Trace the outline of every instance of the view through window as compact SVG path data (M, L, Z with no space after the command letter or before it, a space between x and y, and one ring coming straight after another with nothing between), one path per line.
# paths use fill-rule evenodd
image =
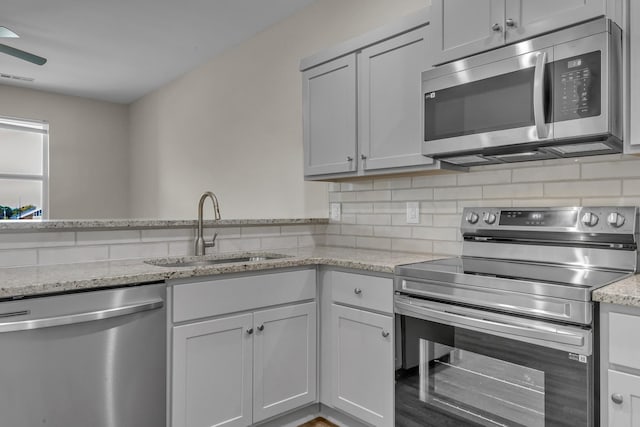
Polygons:
M0 221L5 220L39 219L48 218L48 177L49 173L48 136L48 123L11 118L0 117Z

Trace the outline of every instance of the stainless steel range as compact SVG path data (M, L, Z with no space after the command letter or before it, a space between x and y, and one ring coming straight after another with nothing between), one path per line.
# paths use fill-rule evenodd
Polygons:
M395 272L395 308L400 338L397 343L396 426L597 426L597 345L594 333L597 307L590 299L593 290L621 279L636 271L638 264L638 207L565 207L559 208L465 208L462 217L462 257L398 266Z

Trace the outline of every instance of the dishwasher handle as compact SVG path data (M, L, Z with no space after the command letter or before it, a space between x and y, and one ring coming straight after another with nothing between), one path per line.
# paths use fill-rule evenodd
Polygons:
M57 316L19 321L9 322L0 322L0 333L20 331L37 329L58 326L63 326L113 318L146 311L158 309L164 307L164 301L160 299L133 305L128 305L114 308Z

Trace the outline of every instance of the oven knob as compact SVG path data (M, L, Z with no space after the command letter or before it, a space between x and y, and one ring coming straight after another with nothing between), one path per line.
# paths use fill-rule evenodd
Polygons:
M466 221L471 224L475 224L478 222L479 218L478 214L477 214L474 212L470 212L466 217Z
M491 224L495 223L496 219L496 215L490 212L485 212L483 215L483 221L487 224L491 225Z
M607 221L612 227L617 228L621 227L625 222L625 217L617 212L613 212L608 215L607 220Z
M599 219L597 215L591 212L585 212L583 216L582 217L581 221L585 226L589 227L593 227L598 224Z

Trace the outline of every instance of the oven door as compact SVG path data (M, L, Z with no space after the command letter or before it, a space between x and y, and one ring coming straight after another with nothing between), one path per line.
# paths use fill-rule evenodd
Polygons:
M424 139L422 154L432 157L462 153L471 154L490 148L518 144L533 143L537 144L553 138L550 107L551 79L548 64L553 61L553 48L547 48L504 58L505 52L501 50L484 54L482 64L471 67L463 60L446 66L452 73L442 75L442 70L434 69L423 73L422 91L424 99ZM509 47L508 53L514 48Z
M563 426L570 427L594 426L594 363L592 355L592 331L587 328L561 325L398 295L395 302L397 326L401 329L397 343L395 417L397 427L419 426L516 426L539 427Z

